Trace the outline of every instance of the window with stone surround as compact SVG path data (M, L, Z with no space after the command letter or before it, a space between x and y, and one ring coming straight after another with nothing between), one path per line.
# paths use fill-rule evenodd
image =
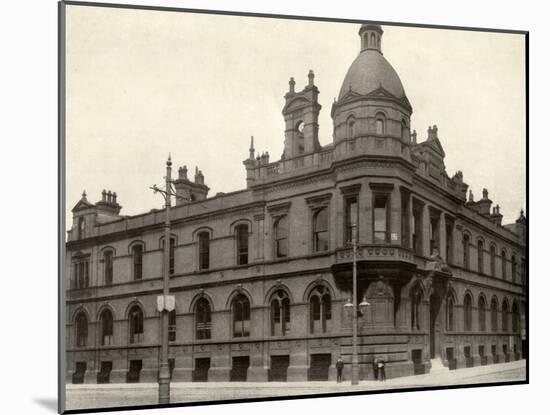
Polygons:
M104 277L104 281L105 285L111 285L113 282L113 261L114 251L110 249L103 251L103 257Z
M501 252L501 265L502 279L505 280L506 280L507 276L507 265L506 252L507 251L503 250Z
M286 214L276 219L274 226L275 246L275 256L278 258L288 257L288 219Z
M204 231L198 234L199 258L199 270L206 270L210 268L210 236L208 232Z
M73 278L71 282L71 287L78 289L87 288L90 286L89 269L89 256L84 257L80 257L73 262Z
M374 239L374 243L384 244L389 242L389 195L385 194L374 194L373 219Z
M137 344L143 342L144 326L144 319L143 312L140 306L136 304L130 310L128 315L129 319L129 342L132 344Z
M470 267L470 238L469 234L465 233L464 232L462 241L463 249L463 267L467 269L471 268Z
M75 317L76 335L76 347L83 347L87 346L88 332L88 319L84 311L80 311Z
M477 252L478 272L481 274L485 273L484 272L484 247L483 240L479 239L477 243Z
M199 340L211 339L211 309L209 301L203 297L197 301L195 308L195 317L196 325L195 323L196 339Z
M382 113L378 113L376 116L375 125L375 131L376 135L384 135L385 133L385 124L386 122L385 117Z
M481 295L480 294L478 301L478 329L481 333L486 331L486 305L485 298Z
M103 310L100 316L101 345L113 345L113 316L111 310L107 309Z
M464 331L472 331L472 300L471 296L468 292L464 298L463 311L464 309Z
M329 219L328 214L328 208L324 207L326 208L321 208L316 211L313 216L313 236L314 252L320 252L325 251L329 249L328 228Z
M498 302L497 300L494 296L491 300L491 312L490 310L491 316L491 331L493 332L497 332L498 330Z
M250 302L245 294L239 293L241 294L236 295L231 304L233 327L233 337L250 337Z
M516 259L515 255L512 255L511 258L511 272L512 282L516 282L516 276L517 268Z
M133 245L131 250L132 254L133 276L133 280L141 280L143 277L143 250L144 252L143 244L139 243Z
M503 302L501 311L502 325L502 331L506 333L509 329L508 324L508 303L506 299L504 299Z
M518 305L515 301L512 306L512 330L515 334L519 332L519 309Z
M323 333L327 331L327 325L331 320L332 316L331 297L327 288L322 285L318 285L311 293L309 298L310 314L310 333Z
M279 288L273 295L270 302L271 326L271 336L283 336L290 332L290 323L291 319L290 312L290 300L288 295L285 290Z
M346 243L351 243L353 238L354 226L356 234L355 236L357 239L358 233L358 199L357 195L345 197L345 232L344 239Z
M495 277L496 275L496 247L493 245L491 245L490 250L490 268L491 276Z
M242 224L235 227L236 246L237 252L237 265L244 265L248 264L249 248L249 230L247 224Z

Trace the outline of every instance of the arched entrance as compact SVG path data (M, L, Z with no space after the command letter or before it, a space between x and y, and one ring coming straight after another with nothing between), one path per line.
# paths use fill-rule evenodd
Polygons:
M430 297L430 343L429 347L430 351L430 358L440 357L441 322L440 314L441 306L441 297L437 293L433 293Z

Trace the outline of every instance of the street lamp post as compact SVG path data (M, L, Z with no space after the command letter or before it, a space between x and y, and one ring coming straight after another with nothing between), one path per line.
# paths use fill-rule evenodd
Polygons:
M348 303L344 306L347 310L349 316L350 313L352 317L352 359L351 384L356 386L359 382L359 372L358 341L358 320L359 310L357 304L357 251L356 228L356 224L352 224L352 256L353 272L352 276L353 282L352 296L353 298L351 303L348 299ZM362 314L370 304L364 299L359 306Z
M170 233L171 228L170 217L171 199L172 193L171 168L172 164L170 154L166 163L166 175L165 179L166 187L164 191L155 185L152 188L156 194L158 192L162 194L165 200L164 246L163 263L163 295L159 298L157 303L158 309L161 314L161 336L160 363L158 380L159 388L159 404L166 404L170 403L170 373L168 357L169 343L169 309L171 306L169 305L170 263Z

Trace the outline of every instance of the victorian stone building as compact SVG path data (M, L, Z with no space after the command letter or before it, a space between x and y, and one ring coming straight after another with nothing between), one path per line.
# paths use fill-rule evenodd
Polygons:
M176 298L176 309L170 313L169 360L173 381L217 381L322 380L335 379L335 361L341 354L346 364L344 374L349 379L351 355L351 318L344 307L351 299L353 254L350 242L356 234L357 252L358 301L366 300L370 305L359 317L358 340L361 379L373 379L375 358L385 360L387 377L424 373L436 366L458 367L491 364L522 358L525 337L526 219L522 212L514 224L503 225L499 205L493 207L487 191L476 201L459 171L450 177L445 168L445 154L435 125L421 138L411 127L412 105L396 72L382 54L382 27L364 24L359 31L359 54L349 68L332 109L333 143L320 145L318 118L321 108L313 72L309 72L307 84L301 91L292 78L284 98L284 149L280 159L272 162L268 153L256 154L252 141L245 164L246 189L209 197L204 175L196 169L194 177L182 166L174 183L178 195L171 219L170 258L170 291ZM98 203L91 203L85 194L73 209L73 220L66 245L65 283L66 319L67 382L156 382L158 375L161 325L155 299L162 291L165 210L153 210L137 216L123 216L115 192L103 192Z

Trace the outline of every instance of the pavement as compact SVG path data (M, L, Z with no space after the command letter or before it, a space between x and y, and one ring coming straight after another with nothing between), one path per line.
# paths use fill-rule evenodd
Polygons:
M406 389L410 388L504 382L526 381L526 360L520 360L513 362L459 369L451 371L446 370L433 373L389 379L383 382L375 381L362 381L357 385L350 385L349 381L340 383L330 382L241 382L171 383L171 403L184 403L219 400L248 399L282 396L307 395L361 391L365 392L395 389ZM66 409L78 409L101 408L117 406L151 405L158 404L158 383L140 383L138 384L100 384L66 385Z

